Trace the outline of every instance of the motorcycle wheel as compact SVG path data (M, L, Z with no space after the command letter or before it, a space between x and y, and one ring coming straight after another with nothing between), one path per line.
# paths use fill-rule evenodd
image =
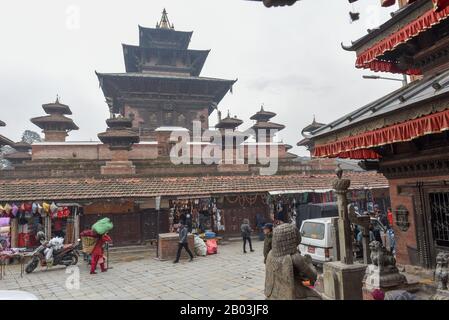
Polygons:
M25 272L28 273L28 274L33 272L37 267L39 263L39 258L35 257L28 263L28 264L25 269Z
M76 254L72 254L67 257L69 259L63 259L68 262L63 264L66 266L67 267L73 265L77 265L78 261L78 256Z

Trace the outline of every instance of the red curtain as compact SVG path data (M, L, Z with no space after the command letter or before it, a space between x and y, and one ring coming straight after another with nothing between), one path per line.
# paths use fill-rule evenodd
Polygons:
M377 159L381 157L369 148L400 142L409 141L422 136L449 130L449 110L443 111L399 124L390 126L361 134L345 138L328 144L320 145L316 145L314 151L314 156L319 157L335 157L359 159Z
M401 44L406 42L420 33L429 29L434 25L437 24L449 16L449 8L446 3L444 8L438 11L433 10L433 9L427 12L417 19L406 25L398 31L377 43L373 46L358 55L356 62L356 67L361 68L367 68L368 64L374 61L386 52L392 50Z

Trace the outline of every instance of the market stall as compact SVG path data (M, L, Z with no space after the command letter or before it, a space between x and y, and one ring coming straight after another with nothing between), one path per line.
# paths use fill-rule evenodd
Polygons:
M6 203L0 206L0 243L3 249L26 248L34 248L40 245L35 237L39 231L43 231L47 238L57 237L61 237L65 239L65 244L75 242L75 228L77 219L78 205L73 205L69 206L52 202L43 202L33 201L35 202L11 203Z

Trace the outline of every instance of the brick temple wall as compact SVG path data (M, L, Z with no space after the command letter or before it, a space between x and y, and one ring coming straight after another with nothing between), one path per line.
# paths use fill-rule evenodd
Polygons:
M404 265L408 265L413 264L412 258L409 254L417 249L417 239L415 217L415 205L412 195L404 194L403 195L399 194L399 186L407 184L415 184L418 182L430 182L434 181L439 182L449 180L449 176L444 176L416 177L397 179L389 179L391 204L393 211L400 205L405 206L409 212L408 221L410 224L409 229L405 232L401 231L396 224L396 215L393 213L394 224L393 228L395 233L396 246L397 252L397 263Z

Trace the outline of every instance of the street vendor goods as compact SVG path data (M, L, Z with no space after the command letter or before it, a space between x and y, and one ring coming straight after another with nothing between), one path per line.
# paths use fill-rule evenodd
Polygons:
M206 256L207 254L207 246L205 242L199 236L195 236L194 240L195 250L195 254L198 256Z
M106 234L107 233L113 229L113 224L109 218L105 218L101 220L100 220L97 222L92 226L92 230L96 232L97 234L102 235Z
M206 241L207 250L207 254L210 255L217 254L218 252L218 248L217 241L214 239L210 239Z

